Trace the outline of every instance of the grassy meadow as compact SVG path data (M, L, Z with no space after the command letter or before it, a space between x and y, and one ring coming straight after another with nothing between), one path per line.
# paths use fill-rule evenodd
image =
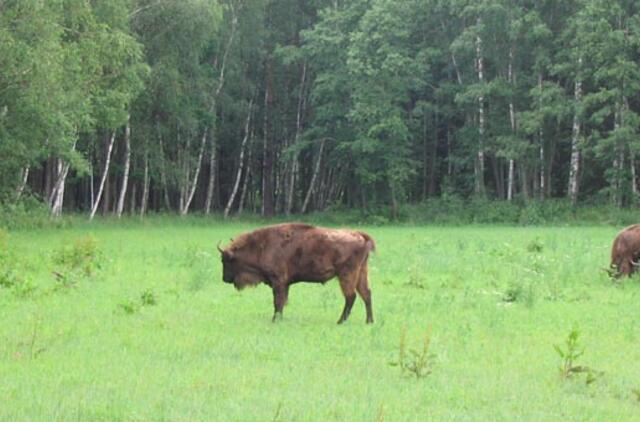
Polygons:
M602 269L608 264L610 244L619 227L390 226L358 227L374 236L378 250L369 260L375 324L366 326L364 305L359 298L346 325L335 325L344 304L337 281L292 286L282 322L272 324L272 295L268 285L239 292L221 281L221 264L214 245L256 227L257 223L154 219L144 221L78 223L68 228L10 231L0 238L0 416L0 420L222 420L226 421L375 420L638 420L640 416L640 285L638 278L613 284ZM567 338L573 329L578 335L573 359L560 357L568 354Z

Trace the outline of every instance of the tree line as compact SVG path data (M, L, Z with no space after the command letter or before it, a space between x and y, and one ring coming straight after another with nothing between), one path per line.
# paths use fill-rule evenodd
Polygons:
M400 205L450 195L525 202L565 197L573 203L594 201L629 207L638 201L637 153L640 100L640 3L632 0L185 0L0 0L0 202L10 205L30 195L49 205L54 217L64 212L140 214L150 211L238 214L246 211L265 215L303 213L330 208L387 205L395 213Z

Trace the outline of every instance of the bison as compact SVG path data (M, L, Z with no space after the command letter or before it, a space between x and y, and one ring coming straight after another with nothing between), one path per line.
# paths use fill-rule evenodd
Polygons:
M241 235L234 240L224 249L218 248L221 254L224 282L233 284L237 290L263 282L273 288L274 308L273 322L282 317L283 308L287 301L290 285L301 281L324 283L337 275L345 300L344 308L337 324L346 322L356 297L356 290L366 305L366 323L373 323L371 294L368 282L368 273L367 264L369 253L375 249L375 242L367 233L352 230L323 228L301 223L289 223L264 227Z
M616 278L624 275L629 276L635 271L640 264L637 259L640 257L640 223L627 227L618 233L613 242L611 253L611 260L609 274Z

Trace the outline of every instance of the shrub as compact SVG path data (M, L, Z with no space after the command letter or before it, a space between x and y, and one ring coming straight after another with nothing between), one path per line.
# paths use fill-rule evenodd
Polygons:
M142 293L140 297L141 305L144 306L149 306L156 305L157 301L155 295L153 291L149 289L148 289L143 292Z
M46 204L32 196L26 195L17 203L5 204L0 204L0 227L4 227L8 229L31 229L55 226L68 225L68 219L58 219L52 220L50 217L50 211Z
M580 335L579 330L573 328L565 341L565 349L554 343L554 348L562 360L562 362L559 368L560 374L563 379L567 379L571 377L575 374L586 373L585 383L588 385L594 382L597 378L601 376L602 372L596 371L589 367L580 365L576 365L576 360L583 355L585 350L578 345L578 340Z
M430 329L424 334L422 347L421 350L411 348L407 349L406 334L406 328L403 327L398 348L398 360L390 363L391 366L398 366L402 373L410 373L418 379L428 376L432 371L432 364L433 356L430 352L431 338L431 331Z
M59 273L63 278L70 272L75 273L79 273L87 277L92 276L96 270L101 269L101 260L102 256L97 241L92 235L88 235L75 240L71 245L64 246L54 253L54 263L63 267Z

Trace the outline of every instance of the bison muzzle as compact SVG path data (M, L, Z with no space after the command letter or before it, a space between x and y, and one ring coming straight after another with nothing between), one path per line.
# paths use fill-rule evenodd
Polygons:
M357 292L364 301L366 308L366 323L373 323L371 294L368 282L368 273L367 264L369 253L376 248L374 241L368 234L359 231L316 227L311 225L296 223L289 223L264 227L239 236L223 249L218 246L222 258L224 283L233 283L237 290L264 282L272 287L274 300L274 321L281 317L284 305L286 304L290 285L299 282L325 282L334 277L338 277L345 302L344 309L337 323L346 321L351 311Z

